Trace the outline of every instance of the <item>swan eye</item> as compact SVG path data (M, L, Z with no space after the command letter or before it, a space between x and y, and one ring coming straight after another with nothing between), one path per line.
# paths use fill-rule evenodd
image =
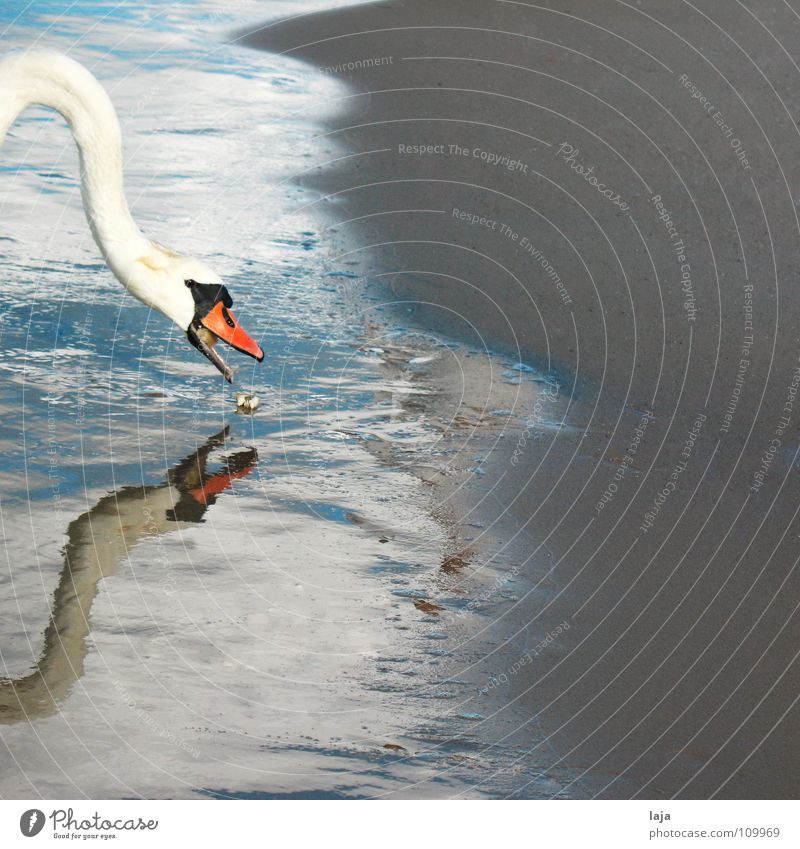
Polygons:
M189 288L193 288L197 286L198 285L197 281L196 281L192 279L189 279L184 281L186 286Z

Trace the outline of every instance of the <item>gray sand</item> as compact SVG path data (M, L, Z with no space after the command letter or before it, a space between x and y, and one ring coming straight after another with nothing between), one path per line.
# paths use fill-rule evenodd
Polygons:
M787 4L755 0L749 4L557 0L536 5L485 0L400 0L302 16L253 31L244 43L307 61L352 86L323 140L333 161L310 171L303 184L326 197L317 205L338 223L339 248L354 257L404 323L436 329L472 344L499 350L558 376L558 397L546 400L517 439L498 441L484 470L448 501L450 508L485 526L476 542L485 557L514 563L526 588L511 612L488 625L473 674L488 683L475 697L475 711L487 717L474 731L520 747L514 783L518 795L539 795L551 780L554 794L582 797L800 797L798 756L798 484L798 310L797 287L798 96L796 55L800 18Z

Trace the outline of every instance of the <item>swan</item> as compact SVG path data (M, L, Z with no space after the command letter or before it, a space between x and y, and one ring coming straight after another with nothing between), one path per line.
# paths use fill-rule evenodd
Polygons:
M146 305L161 312L187 334L189 342L210 360L231 384L234 373L213 346L219 339L262 362L264 354L259 345L247 335L230 312L232 299L220 277L200 260L180 254L146 238L133 220L124 194L121 130L114 106L102 86L86 68L63 54L49 49L10 54L0 60L0 147L12 124L27 107L35 104L54 109L67 120L79 152L81 191L85 213L93 236L109 268L127 290Z
M207 470L209 455L224 444L231 428L227 425L222 431L207 439L206 443L170 469L164 482L157 485L129 485L104 496L89 510L71 522L66 530L67 542L63 550L63 564L51 607L51 619L44 633L42 652L33 671L15 678L0 677L0 726L54 714L76 680L82 678L90 631L90 612L101 579L112 576L138 542L194 526L203 521L205 512L214 504L218 495L233 486L235 480L249 475L256 467L259 458L255 448L242 449L226 456L222 468L215 472Z

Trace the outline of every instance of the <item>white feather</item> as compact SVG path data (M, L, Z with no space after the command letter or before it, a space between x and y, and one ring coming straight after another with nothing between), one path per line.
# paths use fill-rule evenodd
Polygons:
M124 193L121 129L113 104L100 83L79 63L56 51L37 50L12 54L0 60L0 146L10 127L22 111L33 103L54 109L66 119L79 151L83 205L91 231L108 265L120 282L139 300L163 313L183 330L187 330L194 316L194 300L184 281L190 278L203 283L220 283L220 278L200 261L181 255L145 238L133 220Z

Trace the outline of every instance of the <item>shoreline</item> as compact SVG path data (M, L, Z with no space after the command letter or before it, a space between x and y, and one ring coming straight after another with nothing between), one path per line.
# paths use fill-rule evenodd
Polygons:
M276 0L268 10L294 17L251 28L246 48L222 35L259 4L106 6L93 0L44 18L28 6L7 14L6 48L46 38L94 70L112 96L124 127L128 197L144 232L210 262L231 285L236 313L270 353L263 367L240 365L238 384L263 400L257 416L235 414L229 387L166 324L122 292L98 256L81 208L76 151L62 122L27 112L6 141L3 344L3 637L0 732L8 754L0 779L3 794L54 797L261 797L800 798L800 768L793 754L800 727L800 368L797 345L798 137L794 70L772 32L800 40L800 18L769 0L708 0L675 16L658 1L550 0L535 5L474 0L392 0L298 14L298 3Z
M800 616L792 600L798 592L796 516L798 419L791 410L757 493L750 489L797 363L790 328L800 323L800 302L778 282L793 279L794 209L772 152L777 147L793 180L800 178L778 104L761 98L757 76L745 67L726 67L738 90L769 112L774 139L767 140L744 106L721 89L716 69L664 34L657 5L632 12L611 4L525 5L406 0L330 10L271 23L239 43L303 60L315 68L342 68L336 77L350 86L322 137L344 148L349 157L311 172L302 182L339 222L337 237L387 311L404 325L440 333L469 347L493 349L560 381L558 417L533 422L516 464L506 442L456 496L456 514L480 510L489 561L505 558L525 579L525 592L481 631L494 646L477 662L484 680L495 680L483 735L520 743L519 767L533 770L516 792L613 798L799 798L800 772L786 752L800 727L796 696ZM681 72L707 93L746 143L748 175L731 144L678 79ZM726 42L710 20L694 21L689 44L700 37L723 63ZM517 668L514 664L563 622L571 623L553 648ZM735 29L743 20L726 5L710 1L708 10ZM779 73L780 57L760 43L759 62ZM659 197L680 240L678 248L652 198ZM646 413L649 421L633 455L629 451ZM742 350L747 350L747 378L737 383ZM728 412L734 387L740 404Z
M6 488L3 495L3 673L0 677L0 735L8 754L0 779L4 795L168 798L316 795L445 795L470 790L472 739L455 746L446 727L465 684L438 685L448 641L435 601L441 588L426 580L454 574L464 550L444 515L435 520L428 509L423 464L439 467L441 432L419 421L414 399L424 396L424 370L449 348L429 339L432 351L386 339L383 362L360 324L341 320L348 265L331 267L315 220L295 208L306 199L287 180L297 170L296 147L319 130L319 106L336 88L288 63L221 48L165 64L147 65L159 38L143 30L122 56L108 55L96 71L112 93L134 155L125 172L137 219L167 242L214 258L268 354L264 368L242 366L236 382L263 400L257 416L237 415L230 388L155 316L126 296L98 259L80 206L74 148L65 126L26 115L4 148L12 161L32 159L42 166L8 174L8 203L24 224L5 248L10 291L20 294L4 325ZM53 300L52 292L75 282L89 292L85 301ZM34 238L44 222L59 222L45 248ZM103 19L109 44L129 24ZM96 44L72 52L91 66ZM50 168L58 172L59 191L46 190ZM86 10L65 23L83 31ZM421 733L415 741L397 742L410 728ZM198 101L216 116L210 129ZM187 27L195 10L180 8Z

